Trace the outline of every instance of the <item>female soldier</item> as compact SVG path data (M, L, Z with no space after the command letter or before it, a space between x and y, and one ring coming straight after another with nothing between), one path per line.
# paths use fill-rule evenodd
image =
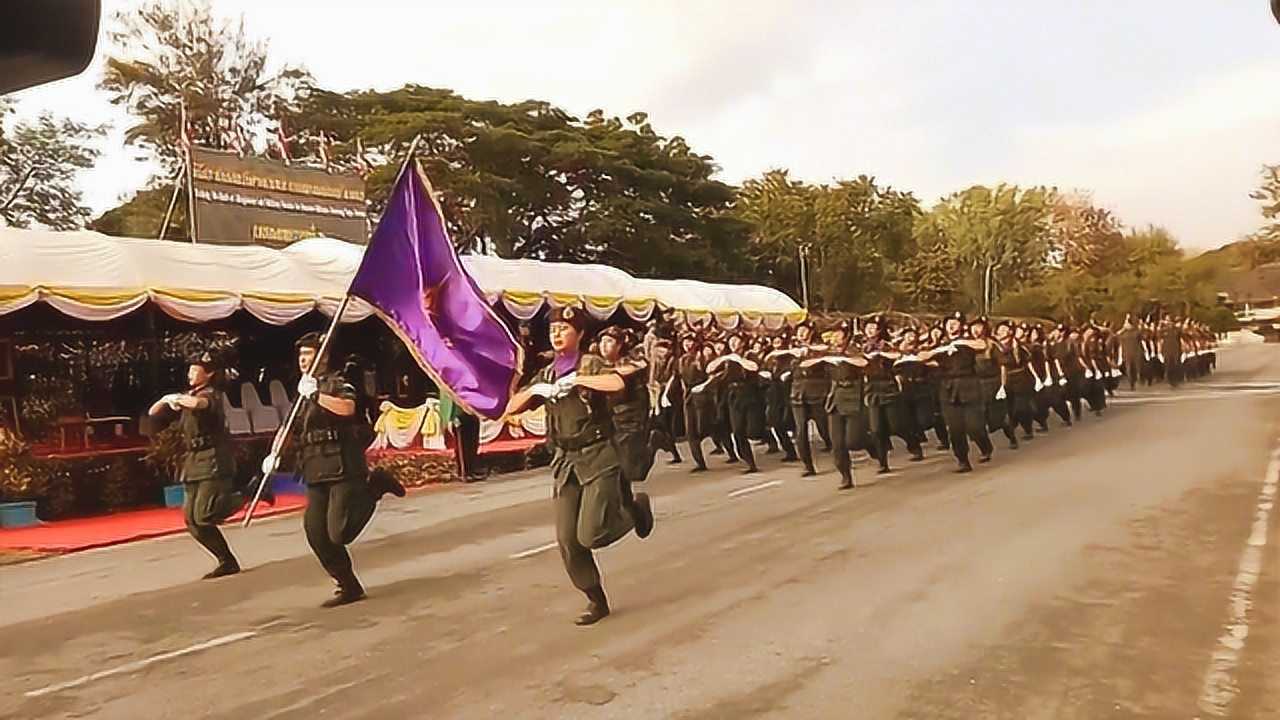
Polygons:
M925 369L924 376L929 388L933 419L931 425L938 440L937 450L945 451L950 449L950 439L942 412L940 399L941 395L942 373L939 363L935 360L926 361L922 360ZM927 341L922 344L920 351L936 349L946 344L946 333L942 324L934 324L929 330Z
M694 466L691 472L705 472L707 468L702 446L703 440L715 433L716 412L714 395L705 391L704 384L708 379L703 350L698 335L688 332L681 340L683 352L678 364L680 378L684 391L684 410L686 437Z
M870 432L875 443L875 453L880 464L879 473L884 474L890 472L888 456L891 446L891 435L897 435L906 442L913 462L923 460L923 452L919 440L907 420L907 406L894 370L894 363L902 356L887 339L888 328L883 318L873 317L867 321L864 327L865 340L862 347L862 353L868 363L865 370L867 378L866 397Z
M1003 374L1003 366L1006 361L1003 347L989 338L989 323L986 317L980 316L971 321L969 330L972 338L986 343L986 349L975 358L975 366L985 405L984 412L986 419L988 432L1002 431L1009 441L1011 449L1018 449L1018 444L1008 412L1007 393L1004 389Z
M608 412L608 396L626 390L624 377L608 370L600 358L579 352L588 319L584 312L572 306L552 309L549 332L556 359L534 377L536 381L511 397L506 414L518 413L539 400L546 402L548 441L555 453L551 466L553 473L557 540L566 570L574 586L588 597L588 608L574 621L579 625L592 625L611 613L592 551L612 544L633 530L643 539L651 533L654 519L648 495L638 493L628 498Z
M829 378L830 392L823 405L828 422L835 465L841 476L840 489L852 489L854 486L850 451L866 449L866 433L867 423L864 400L866 359L852 351L850 337L852 326L845 320L833 331L830 351L820 356L815 354L800 361L800 370L809 373L820 371L826 373Z
M946 319L944 327L947 335L946 344L920 354L922 360L937 360L943 373L940 400L953 452L958 462L957 473L968 473L973 469L969 459L969 440L973 440L982 454L980 462L989 462L994 451L987 432L982 389L977 376L976 356L988 349L986 340L969 338L964 335L964 316L958 312Z
M1003 341L1006 351L1004 356L1003 377L1010 417L1014 424L1022 428L1024 441L1033 439L1033 421L1035 414L1036 379L1031 371L1031 354L1026 343L1030 329L1028 325L1022 324L1013 329L1010 323L1002 323L996 328L997 341Z
M796 435L795 442L800 458L804 465L803 477L816 475L811 445L809 425L811 421L817 424L821 437L829 450L831 446L826 408L831 385L830 380L823 366L819 364L806 364L802 361L793 374L792 382L791 403ZM796 349L802 359L806 357L819 357L827 352L827 348L819 344L813 336L813 326L807 323L796 327Z
M903 397L906 403L907 422L921 447L926 440L925 429L933 426L937 403L936 394L926 377L926 366L916 354L922 349L916 328L905 327L898 344L899 357L894 363L894 372L902 388Z
M1105 351L1101 339L1100 333L1094 328L1089 328L1083 334L1080 341L1081 363L1084 367L1083 390L1082 394L1090 409L1099 418L1106 404L1106 383L1108 382L1109 368L1106 364L1103 355Z
M769 430L784 453L783 463L799 461L790 434L793 422L790 406L791 375L794 365L794 356L788 352L789 339L783 332L773 337L771 351L765 356L762 374L766 383L765 397L766 405L766 420Z
M161 398L150 407L149 414L156 417L167 410L180 413L178 424L186 449L181 481L184 488L183 514L187 529L193 538L217 560L219 564L203 578L212 579L238 573L242 569L217 525L227 519L244 504L245 496L234 489L235 466L230 433L226 425L224 410L224 396L220 388L223 375L222 370L211 354L206 352L190 358L188 370L188 390L184 393L172 393ZM274 499L264 492L269 503Z
M606 404L609 409L624 482L624 491L633 483L645 481L654 461L654 451L649 442L648 430L649 408L649 396L645 381L646 362L642 359L626 357L627 353L635 348L634 340L628 332L619 326L610 326L600 332L598 340L604 366L621 376L625 385L621 392L608 395Z

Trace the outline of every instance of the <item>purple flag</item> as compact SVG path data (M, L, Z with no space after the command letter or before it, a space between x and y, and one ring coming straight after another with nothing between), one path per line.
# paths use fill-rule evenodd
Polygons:
M443 216L432 195L429 182L414 159L400 175L348 292L368 302L405 344L423 370L468 412L492 419L500 418L515 387L522 362L522 348L462 265L444 227Z

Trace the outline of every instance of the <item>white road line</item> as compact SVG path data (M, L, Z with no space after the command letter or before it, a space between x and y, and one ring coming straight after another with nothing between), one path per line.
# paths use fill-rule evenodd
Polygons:
M551 542L546 544L527 550L509 556L509 559L523 559L546 551L557 547L557 542Z
M734 498L773 487L780 486L784 482L780 480L773 480L729 492L727 497Z
M152 657L81 677L71 681L52 685L24 693L27 698L39 697L79 687L95 681L123 674L135 672L154 664L255 637L258 633L254 631L247 631L224 636L179 650L160 654Z
M1266 546L1270 512L1273 507L1277 492L1277 484L1280 480L1280 448L1272 453L1260 493L1250 536L1242 553L1229 604L1229 621L1210 662L1199 704L1201 710L1212 716L1225 717L1231 703L1239 692L1234 676L1235 669L1239 663L1249 631L1249 611L1252 607L1252 593L1262 570L1263 550Z

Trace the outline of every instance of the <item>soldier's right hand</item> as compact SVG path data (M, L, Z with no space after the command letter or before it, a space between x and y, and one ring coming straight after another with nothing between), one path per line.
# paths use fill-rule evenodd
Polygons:
M268 454L263 460L261 466L262 473L264 477L270 476L275 470L278 464L278 457L273 454Z

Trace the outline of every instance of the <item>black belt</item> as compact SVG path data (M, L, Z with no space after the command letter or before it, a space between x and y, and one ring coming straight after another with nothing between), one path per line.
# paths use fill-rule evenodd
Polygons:
M569 440L561 440L557 439L553 441L555 446L569 452L575 452L580 451L606 441L609 437L602 431L598 430L593 433L585 437L580 437Z
M304 434L302 438L302 443L306 445L317 445L329 442L339 442L341 438L340 433L335 430L314 430Z

